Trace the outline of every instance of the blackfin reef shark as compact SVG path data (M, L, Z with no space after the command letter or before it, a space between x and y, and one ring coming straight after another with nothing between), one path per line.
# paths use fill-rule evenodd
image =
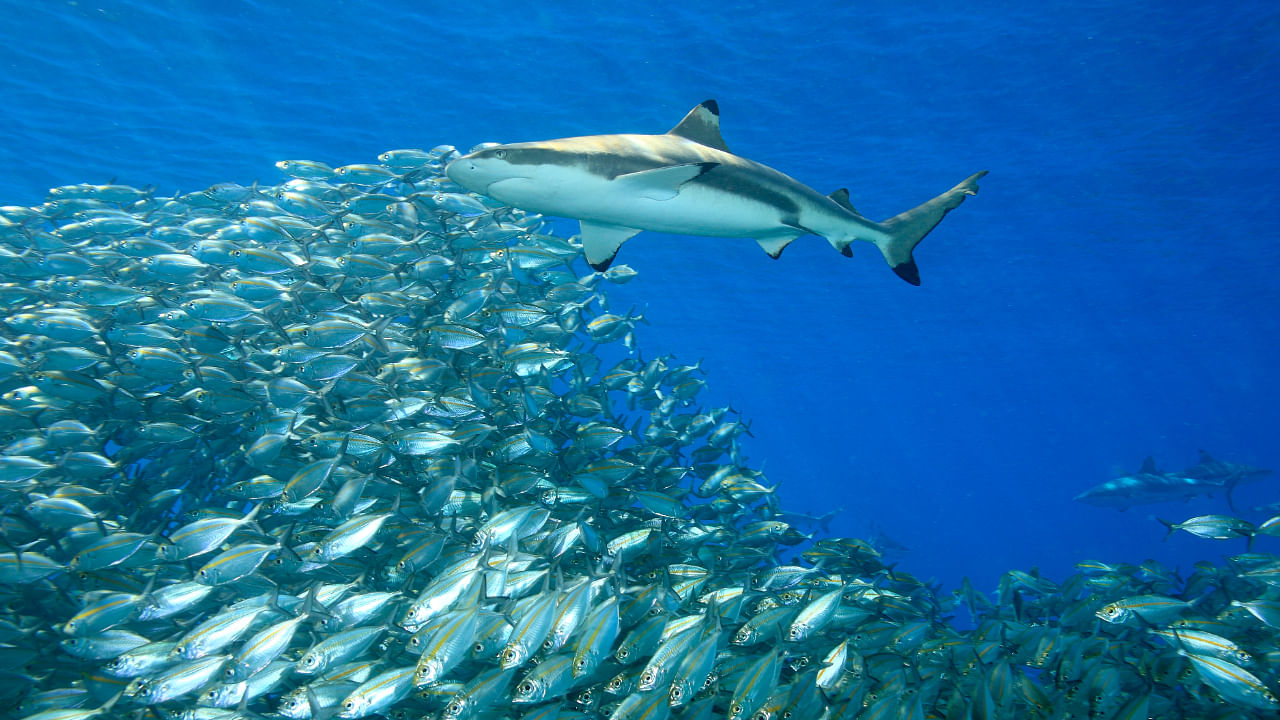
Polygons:
M1179 472L1160 472L1152 457L1147 457L1137 473L1121 476L1095 486L1077 495L1074 500L1097 506L1112 507L1123 510L1133 506L1188 499L1198 495L1208 495L1218 491L1224 491L1229 505L1234 509L1233 492L1239 484L1260 479L1272 473L1269 469L1242 464L1219 461L1201 449L1199 463Z
M692 110L667 134L611 134L486 146L451 162L445 170L449 179L471 191L528 211L579 219L586 261L596 270L607 270L622 244L642 230L684 235L753 238L775 260L793 240L808 233L821 236L846 257L852 255L849 245L857 239L874 243L897 276L914 285L921 284L913 249L949 212L978 191L977 183L988 171L976 172L948 191L912 209L878 223L854 210L846 188L825 195L774 169L732 153L720 135L718 103L709 99Z

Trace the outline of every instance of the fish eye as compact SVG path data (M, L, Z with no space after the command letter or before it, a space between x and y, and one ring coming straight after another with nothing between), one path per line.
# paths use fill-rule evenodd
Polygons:
M351 710L355 708L355 703L353 700L349 700L344 703L344 708L347 710Z
M517 688L517 692L521 694L531 694L534 688L532 683L528 681L523 681Z
M483 651L484 647L483 643L478 642L474 644L473 649L474 652L479 653Z

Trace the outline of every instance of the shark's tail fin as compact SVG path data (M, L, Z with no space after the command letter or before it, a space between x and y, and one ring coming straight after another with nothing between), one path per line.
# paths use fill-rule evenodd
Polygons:
M977 181L986 175L988 171L982 171L972 175L950 190L912 209L895 216L881 223L888 237L875 243L897 276L914 285L921 285L918 269L912 256L913 249L942 219L949 211L959 206L967 196L976 194L978 190Z

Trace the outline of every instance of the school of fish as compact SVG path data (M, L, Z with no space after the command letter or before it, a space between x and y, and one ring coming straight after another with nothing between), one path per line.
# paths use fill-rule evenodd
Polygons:
M1157 563L1084 562L1062 583L1025 571L1007 572L993 597L965 585L948 593L891 566L862 539L805 536L738 448L747 425L732 409L701 407L702 370L669 357L644 358L635 336L638 314L610 312L605 288L635 276L626 265L580 275L582 246L547 232L543 219L461 190L442 174L456 149L387 151L376 163L335 167L304 160L277 164L290 179L276 186L223 184L173 198L117 184L56 187L41 206L0 206L0 592L0 714L30 720L300 718L710 719L1275 717L1280 628L1280 557L1254 551L1195 567L1185 578ZM1169 527L1233 540L1271 531L1212 515Z

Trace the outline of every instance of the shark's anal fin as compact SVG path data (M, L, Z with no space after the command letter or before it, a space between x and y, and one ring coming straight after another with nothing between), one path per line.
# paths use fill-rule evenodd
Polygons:
M622 244L640 231L636 229L581 221L581 238L587 262L595 271L604 271L609 267Z
M718 104L712 99L702 103L689 112L676 127L667 134L678 136L727 153L730 152L723 140L720 133Z
M658 201L665 201L675 198L679 193L682 186L719 165L715 162L699 162L672 165L620 175L613 181L630 195Z

